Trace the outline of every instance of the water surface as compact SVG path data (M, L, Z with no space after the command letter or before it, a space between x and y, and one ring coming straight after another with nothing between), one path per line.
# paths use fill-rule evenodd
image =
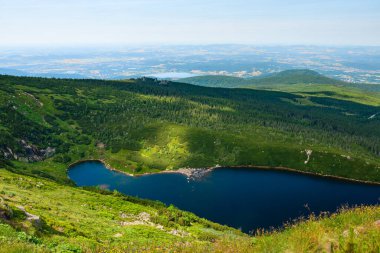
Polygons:
M101 162L85 162L74 166L69 171L69 177L79 186L99 186L106 187L111 190L115 189L125 194L154 200L159 200L167 204L172 204L183 210L190 211L200 216L219 223L242 229L246 232L262 228L280 227L283 223L301 216L306 216L312 212L318 213L324 211L334 212L338 208L344 205L378 204L380 197L380 186L361 184L281 171L258 170L250 168L223 168L215 170L200 180L189 180L182 174L157 174L134 177L106 169Z

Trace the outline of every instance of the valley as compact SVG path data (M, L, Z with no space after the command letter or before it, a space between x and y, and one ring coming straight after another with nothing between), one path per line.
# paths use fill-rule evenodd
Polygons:
M303 199L291 207L299 207L281 218L267 217L267 223L258 223L263 217L243 226L243 232L237 229L241 223L231 223L227 220L215 219L234 228L207 221L215 216L203 212L175 201L142 193L137 185L125 195L105 182L107 177L102 176L94 183L77 186L68 176L68 167L78 161L101 160L116 173L121 172L130 175L154 174L140 178L152 178L166 176L184 180L184 184L163 187L165 194L178 193L195 183L188 183L182 175L170 173L153 174L191 168L231 167L228 173L239 173L238 167L285 168L304 173L345 179L376 184L380 183L379 135L379 108L377 92L364 97L365 90L342 90L335 84L328 84L335 92L317 91L325 86L320 83L297 84L295 91L289 82L281 92L278 88L217 88L146 78L113 81L86 79L56 79L7 76L0 77L0 190L1 194L0 217L0 235L3 249L30 252L144 251L215 252L261 252L269 250L280 252L290 249L298 252L330 246L341 252L352 246L359 251L377 249L379 209L377 204L378 186L364 185L360 187L373 189L368 201L363 198L363 191L353 192L349 201L343 191L353 183L340 181L342 194L339 201L331 199L331 205L313 209L314 215L309 212L299 213L307 199ZM268 179L251 179L266 182L266 186L279 175L294 178L289 172L268 172ZM238 214L243 208L229 211L229 219L249 217ZM122 185L129 181L118 177L109 180ZM321 193L328 188L322 179L316 178L314 183L321 182ZM240 184L227 175L230 180L223 183ZM178 204L187 211L178 210L172 203ZM284 187L295 185L302 186L302 180ZM271 206L264 210L277 210L281 208ZM227 186L225 196L232 194ZM261 195L270 202L275 199ZM325 211L335 212L338 207L338 212L328 215ZM92 173L80 177L91 178ZM306 180L309 176L296 175ZM144 200L134 196L152 199ZM300 215L306 216L298 221Z

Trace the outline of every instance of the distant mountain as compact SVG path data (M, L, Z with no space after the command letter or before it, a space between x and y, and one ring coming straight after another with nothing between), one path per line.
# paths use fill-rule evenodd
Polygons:
M183 82L198 85L212 87L223 87L227 88L246 87L259 87L271 85L276 85L303 84L321 84L340 85L344 85L348 83L342 81L330 78L322 75L315 71L304 69L296 69L294 70L288 70L277 73L264 77L247 79L235 77L227 76L201 76L181 79L180 81Z
M284 71L265 77L251 80L250 84L261 86L266 85L270 85L274 84L276 85L287 84L285 85L292 84L323 84L338 85L342 85L346 84L346 82L330 78L320 74L315 71L304 69L296 69L294 70L288 70Z

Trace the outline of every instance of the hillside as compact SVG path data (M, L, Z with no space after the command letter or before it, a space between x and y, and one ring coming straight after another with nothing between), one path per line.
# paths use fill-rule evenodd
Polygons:
M1 252L162 252L291 252L312 252L333 250L335 252L376 252L380 246L379 241L380 231L379 227L380 207L365 207L343 211L330 217L311 217L309 220L286 227L283 231L275 231L271 233L258 232L254 237L250 237L237 230L213 223L187 212L181 211L171 206L167 207L158 202L147 201L125 196L117 192L104 191L93 188L83 189L61 185L45 179L23 176L0 169L0 236Z
M237 230L216 224L200 218L191 213L180 211L172 206L168 207L159 202L144 200L128 197L116 192L103 191L95 188L81 189L57 184L51 181L22 176L0 169L0 241L2 246L0 251L4 250L4 242L12 252L32 252L36 249L43 251L66 252L83 252L94 251L99 252L119 250L125 250L130 251L140 249L146 252L154 250L163 250L169 247L173 250L183 250L190 244L194 246L210 246L210 242L223 236L229 236L248 240L247 236Z
M307 84L321 84L340 85L344 85L347 83L342 81L333 79L322 75L315 71L304 69L287 70L265 77L254 80L251 84L252 85L262 86L266 85L289 84L300 84L298 83Z
M188 167L203 167L221 165L244 165L283 166L298 170L368 181L380 182L379 106L323 97L306 97L293 93L247 89L231 89L209 88L180 83L159 81L147 78L118 81L54 79L6 76L0 76L0 236L1 250L8 252L121 252L129 251L144 252L302 252L332 249L336 252L355 251L361 252L378 250L378 236L379 207L365 207L344 211L331 217L314 218L271 233L257 232L256 237L250 237L235 229L219 225L173 207L168 207L158 202L143 200L95 188L76 188L67 177L67 167L76 160L101 159L118 170L136 174ZM311 155L307 163L307 153L311 150Z
M344 85L348 83L341 81L326 77L314 71L305 69L296 69L294 70L287 70L262 77L251 78L247 79L243 78L227 76L200 76L180 79L181 82L210 87L217 87L230 88L254 86L260 87L263 86L271 86L295 84L319 84L340 85Z
M45 177L67 182L66 171L67 165L81 159L103 159L113 167L131 173L140 173L185 167L199 167L239 165L283 166L299 170L363 180L380 181L379 140L380 136L378 107L329 98L317 97L306 97L289 93L243 89L217 89L170 82L163 82L145 78L125 81L75 80L31 78L0 76L0 129L1 133L0 147L3 164L16 171ZM309 162L305 163L306 156L305 149L313 152Z

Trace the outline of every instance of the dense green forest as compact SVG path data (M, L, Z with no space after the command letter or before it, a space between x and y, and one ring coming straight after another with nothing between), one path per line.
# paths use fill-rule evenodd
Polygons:
M68 164L83 159L103 159L113 167L131 173L139 173L184 167L200 167L238 165L282 166L300 170L364 180L380 181L380 127L379 106L326 97L263 90L210 88L146 78L120 81L53 79L0 76L0 134L1 161L9 168L21 172L68 181L65 172ZM312 153L307 163L307 150L311 149Z

